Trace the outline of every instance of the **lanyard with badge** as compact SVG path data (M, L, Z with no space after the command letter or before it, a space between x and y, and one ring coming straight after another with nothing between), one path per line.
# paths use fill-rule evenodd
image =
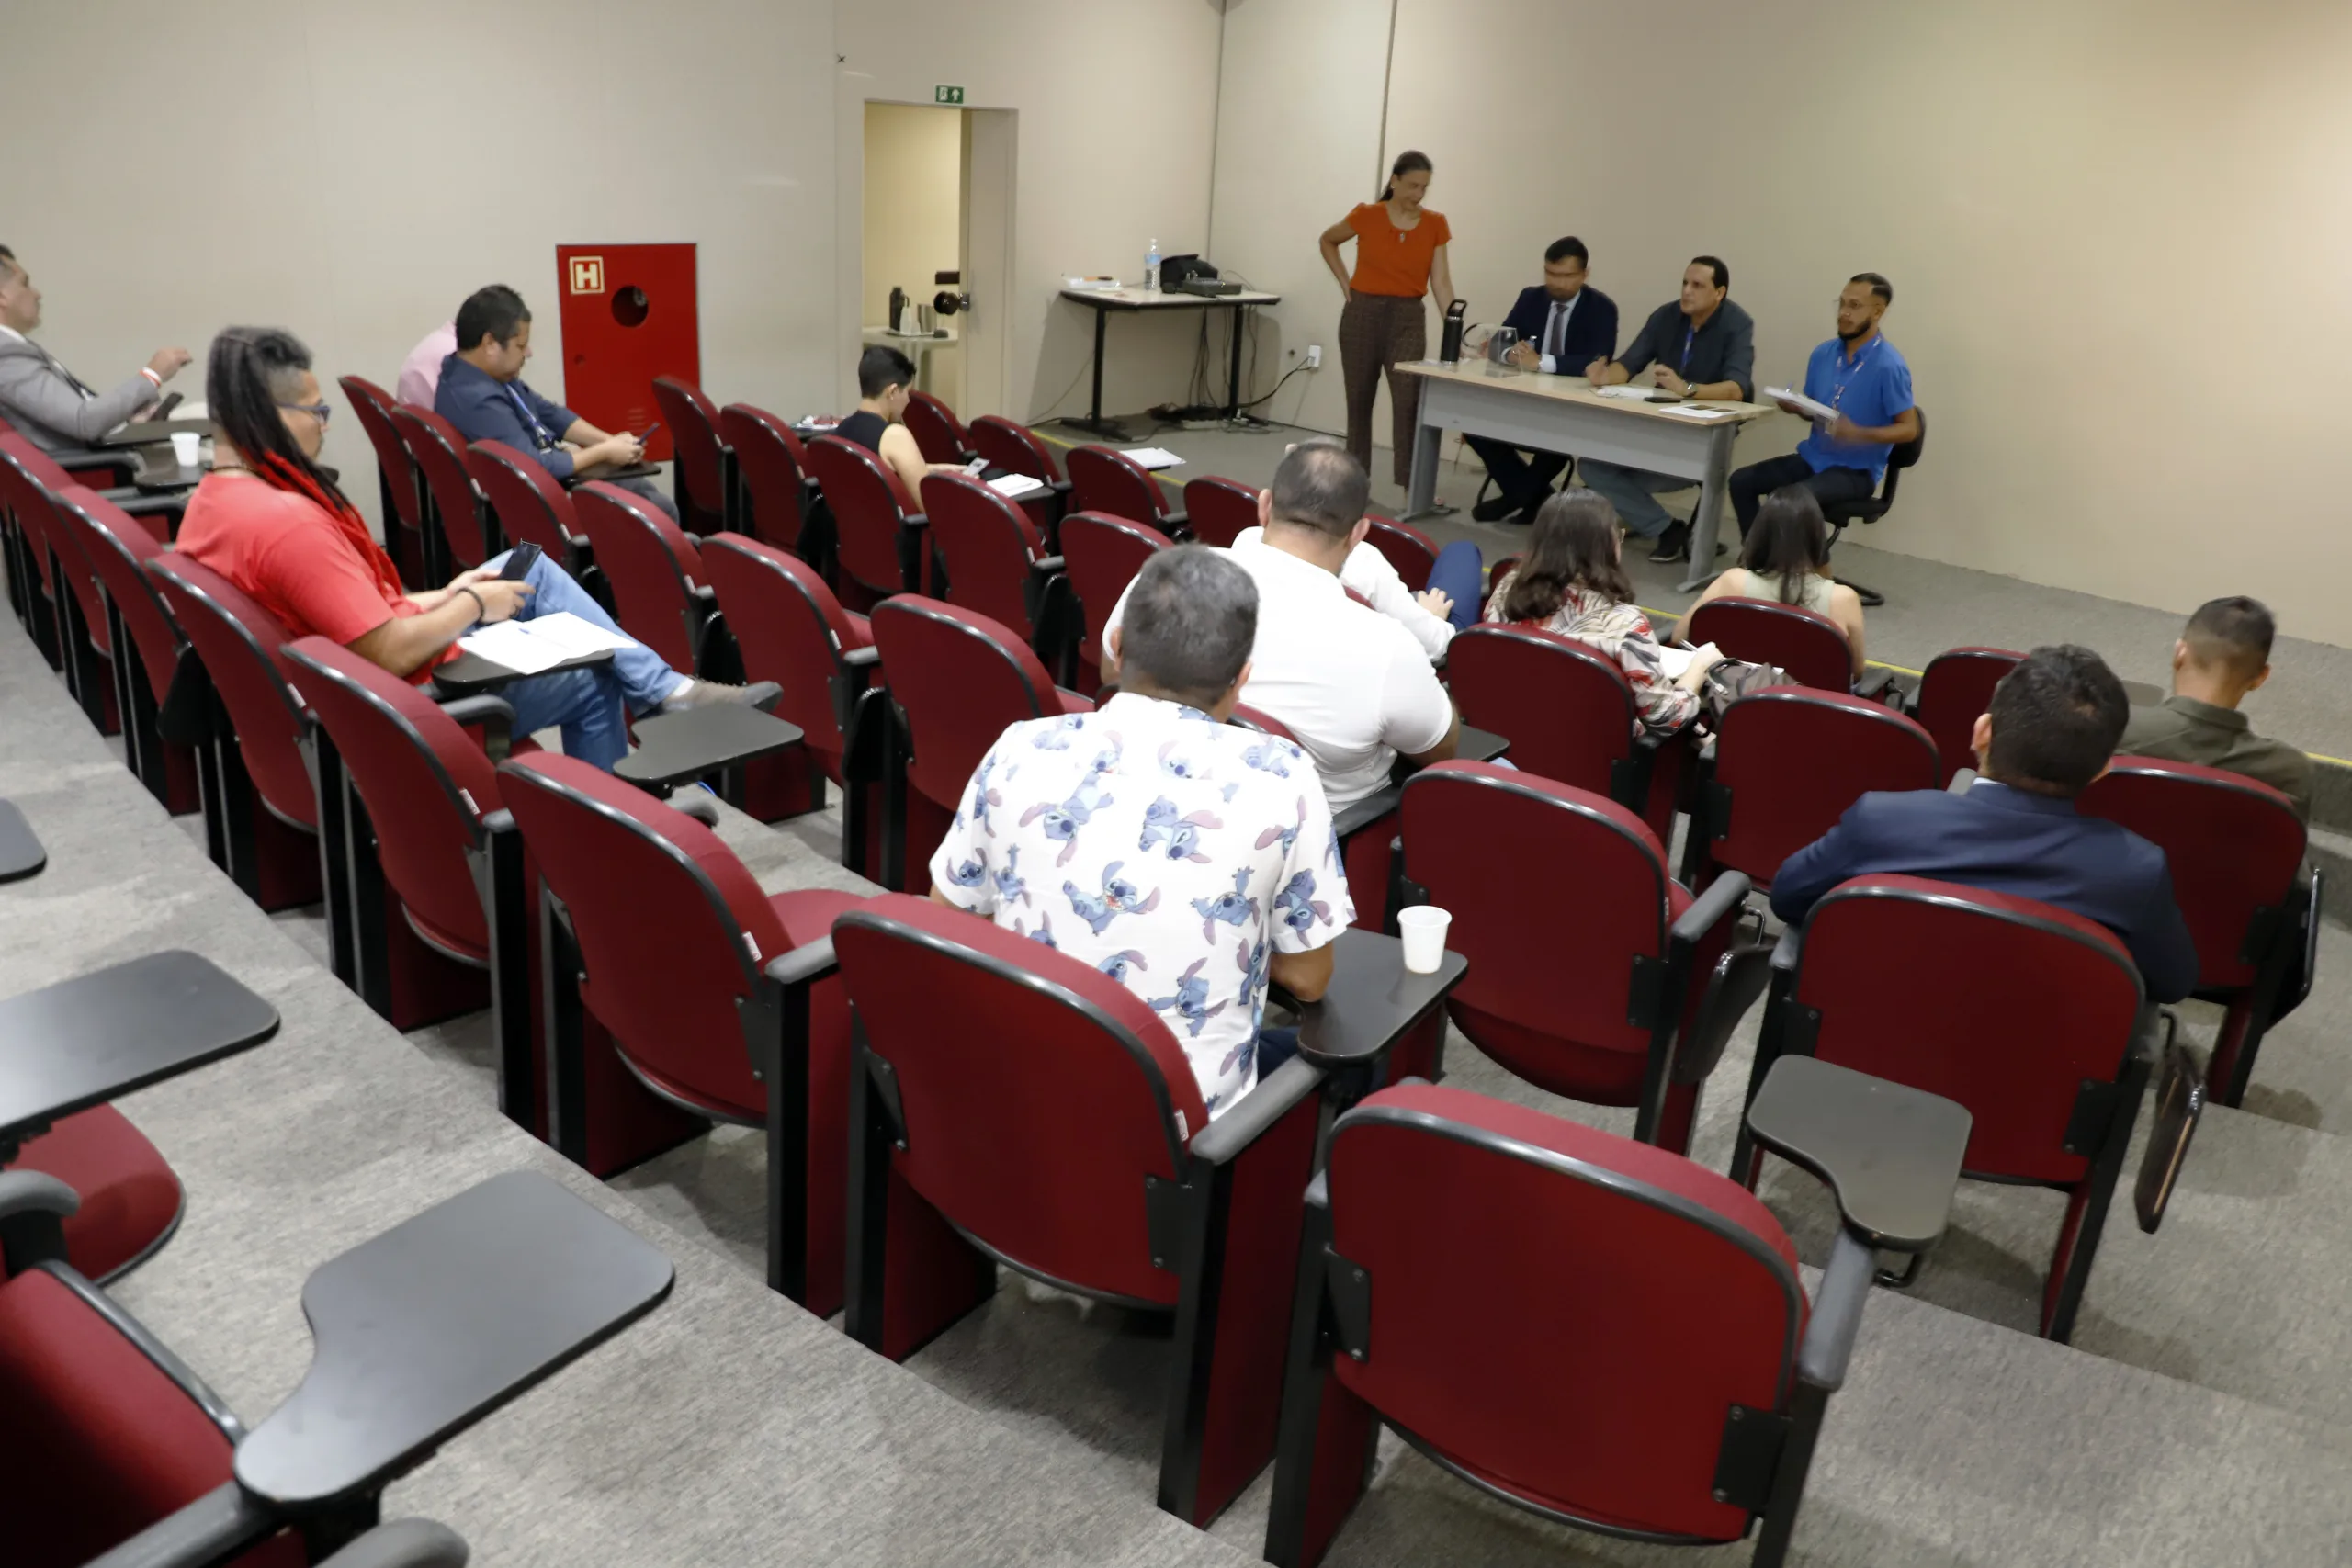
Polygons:
M1833 357L1833 395L1829 404L1834 412L1842 412L1842 398L1850 382L1871 358L1884 340L1883 335L1875 338L1840 374L1839 367L1844 364L1845 355L1840 354Z
M558 438L548 431L521 393L509 382L503 389L514 403L540 450L552 449L558 443Z

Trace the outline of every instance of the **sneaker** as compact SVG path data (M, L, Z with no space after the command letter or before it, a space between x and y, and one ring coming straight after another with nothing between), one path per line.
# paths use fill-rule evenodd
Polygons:
M1676 521L1661 533L1648 558L1651 562L1667 563L1688 559L1690 533L1688 525Z
M1518 498L1499 493L1493 498L1479 502L1473 506L1471 513L1474 520L1482 523L1496 523L1521 509Z
M763 712L770 712L781 697L781 687L775 682L759 682L745 686L695 680L684 690L666 700L661 707L663 713L675 713L694 708L725 705L748 705Z

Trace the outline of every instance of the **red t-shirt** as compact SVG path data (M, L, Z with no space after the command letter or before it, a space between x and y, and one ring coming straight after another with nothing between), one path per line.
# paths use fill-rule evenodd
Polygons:
M398 590L398 576L389 557L370 539L365 553L332 513L309 498L253 479L215 473L205 478L190 497L175 547L230 581L277 617L297 637L318 635L345 647L391 619L422 612ZM409 677L423 684L431 668L458 655L454 642Z

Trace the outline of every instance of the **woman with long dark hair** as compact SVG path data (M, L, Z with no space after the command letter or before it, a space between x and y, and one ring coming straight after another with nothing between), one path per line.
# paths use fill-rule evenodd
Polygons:
M1399 154L1379 200L1360 205L1319 236L1323 259L1341 288L1345 302L1338 333L1348 410L1347 447L1370 472L1372 462L1372 421L1381 378L1388 378L1393 411L1394 473L1399 488L1409 488L1420 378L1397 373L1397 364L1425 358L1428 347L1422 298L1433 289L1441 315L1455 299L1447 251L1451 231L1443 215L1422 206L1433 173L1430 157L1415 150ZM1352 238L1358 243L1352 276L1341 258L1340 247Z
M1724 597L1759 598L1804 607L1834 620L1845 635L1851 653L1853 677L1858 679L1866 671L1863 608L1859 593L1831 578L1829 529L1817 497L1808 486L1795 483L1772 491L1760 506L1745 537L1738 566L1717 576L1690 608Z
M541 557L518 582L503 580L503 554L440 588L409 593L356 509L317 464L332 410L322 398L309 350L288 332L266 328L231 328L214 340L208 362L206 395L217 434L215 467L189 499L177 550L222 575L277 617L295 637L322 635L399 676L422 683L433 667L457 656L456 639L478 624L567 612L617 632L600 606L553 560ZM680 675L641 645L616 651L609 664L532 676L503 687L519 734L560 727L565 752L607 769L628 752L624 705L636 714L719 702L773 703L780 692L772 682L751 688L722 686Z
M1495 588L1487 611L1488 621L1525 626L1577 639L1620 664L1634 694L1641 723L1656 730L1676 728L1698 713L1707 670L1722 656L1701 649L1676 679L1665 676L1663 650L1646 615L1633 602L1634 589L1622 566L1622 538L1616 512L1606 499L1580 486L1555 494L1538 509L1524 558Z

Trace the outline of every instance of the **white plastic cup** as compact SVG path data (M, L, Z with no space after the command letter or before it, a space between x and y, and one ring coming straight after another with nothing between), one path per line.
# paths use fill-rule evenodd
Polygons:
M1431 905L1408 907L1397 912L1406 969L1416 974L1437 973L1444 957L1446 939L1452 918L1449 911Z
M169 436L176 463L183 468L195 468L200 462L203 435L200 432L174 432Z

